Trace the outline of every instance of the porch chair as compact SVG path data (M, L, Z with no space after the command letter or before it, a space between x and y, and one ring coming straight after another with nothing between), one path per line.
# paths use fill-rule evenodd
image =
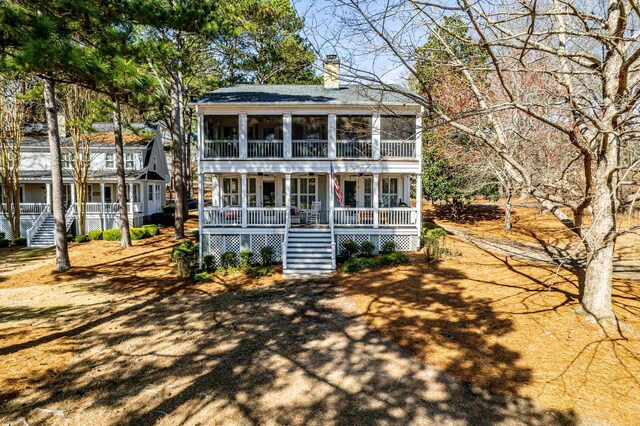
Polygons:
M291 205L290 216L290 223L293 224L301 224L301 213L298 207L294 205Z
M312 202L312 207L311 209L307 211L307 223L312 224L318 224L320 220L320 216L321 202L317 201L318 202Z

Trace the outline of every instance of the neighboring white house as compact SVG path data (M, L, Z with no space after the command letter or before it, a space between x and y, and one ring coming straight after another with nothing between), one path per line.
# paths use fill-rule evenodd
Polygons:
M262 246L272 246L277 259L282 259L285 275L326 274L335 268L335 260L344 241L372 241L378 250L386 241L393 241L398 250L414 250L418 248L421 223L421 197L412 198L412 194L421 193L421 127L422 107L407 97L378 87L339 86L339 62L334 55L325 60L325 85L236 85L222 88L192 101L189 105L196 110L199 121L199 190L201 254L213 254L218 262L223 252L250 249L257 255ZM332 169L342 190L343 202L339 202L332 180Z
M28 239L28 246L40 247L53 245L53 221L51 205L51 163L46 123L34 123L26 126L21 147L20 176L20 192L21 234ZM123 132L129 221L133 227L141 226L145 217L157 212L162 212L166 204L165 186L169 176L165 155L159 135L155 129L142 124L133 124L126 127ZM91 165L89 169L86 231L117 228L119 224L113 126L109 123L96 123L92 126L96 132L91 135L90 152ZM67 225L69 229L74 225L79 230L75 186L72 172L73 146L70 137L62 137L62 158L64 189L64 200L67 216ZM11 239L10 228L4 215L0 215L0 230ZM64 121L60 121L60 134L65 136Z

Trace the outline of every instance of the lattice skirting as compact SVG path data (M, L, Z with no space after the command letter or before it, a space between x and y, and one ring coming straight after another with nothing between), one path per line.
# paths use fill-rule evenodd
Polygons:
M241 245L240 242L240 235L208 235L203 248L203 253L213 255L216 261L216 263L219 262L223 254L227 252L232 252L239 253Z
M20 230L23 237L26 236L26 232L33 224L37 218L37 216L21 216L20 221ZM9 223L5 216L2 214L0 214L0 232L5 233L5 239L13 240L13 237Z
M359 245L366 241L372 241L376 246L376 250L379 251L383 244L388 241L394 241L397 251L412 251L418 249L418 235L398 235L376 234L338 234L336 237L336 241L340 254L343 254L342 246L344 242L351 240L355 242Z
M260 250L266 246L271 246L273 250L274 261L280 262L282 258L281 254L283 241L284 236L279 234L256 234L254 235L250 235L250 249L254 254L253 261L257 263L261 260L260 255Z

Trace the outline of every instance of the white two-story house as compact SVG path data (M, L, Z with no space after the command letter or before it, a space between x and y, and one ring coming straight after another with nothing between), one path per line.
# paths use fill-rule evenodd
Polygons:
M257 257L261 247L272 246L277 259L282 260L285 275L325 274L335 269L335 261L345 240L372 241L378 250L386 241L394 241L397 250L414 250L418 248L421 223L421 192L421 126L422 108L408 97L376 87L339 86L339 62L334 55L325 60L325 85L236 85L222 88L191 101L199 120L199 189L201 254L213 254L217 260L227 251L252 250ZM340 186L334 185L334 176Z
M46 123L34 123L25 126L20 155L20 199L21 233L31 247L46 247L54 244L53 233L51 178L51 162ZM166 204L166 194L165 185L169 178L169 172L160 134L154 128L141 124L133 124L124 129L123 134L129 222L131 226L138 227L143 224L144 218L158 212L162 212ZM89 171L85 231L102 230L119 227L119 210L117 196L117 183L113 126L109 123L95 123L89 146ZM80 231L76 188L73 171L74 151L71 138L66 136L63 120L60 125L64 191L64 198L68 230ZM0 215L0 231L5 232L8 239L12 237L5 215Z

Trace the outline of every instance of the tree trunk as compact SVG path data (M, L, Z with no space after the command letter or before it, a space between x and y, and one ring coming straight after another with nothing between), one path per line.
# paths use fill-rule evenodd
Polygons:
M182 107L181 100L181 73L175 70L172 74L171 104L173 115L173 124L171 130L171 134L173 146L173 154L174 162L173 166L175 211L175 229L174 238L179 239L184 238L184 199L185 189L184 191L183 164Z
M584 273L584 282L580 283L580 295L581 305L586 314L599 320L614 318L611 300L611 293L613 269L613 257L615 246L615 241L613 237L616 231L615 204L615 191L609 187L609 182L606 171L598 171L594 180L592 201L593 211L591 227L584 234L584 243L587 253L586 265Z
M510 187L505 187L506 193L505 215L504 220L504 230L508 232L512 231L511 213L512 191Z
M56 271L63 271L68 270L71 266L68 253L66 234L66 226L61 157L60 141L54 82L48 79L44 79L44 98L47 121L51 161L52 187L52 206L55 225Z
M120 220L121 246L124 248L131 247L131 241L129 231L128 211L127 207L125 170L122 131L120 105L118 99L113 99L113 123L115 140L116 156L116 167L118 191L119 216Z

